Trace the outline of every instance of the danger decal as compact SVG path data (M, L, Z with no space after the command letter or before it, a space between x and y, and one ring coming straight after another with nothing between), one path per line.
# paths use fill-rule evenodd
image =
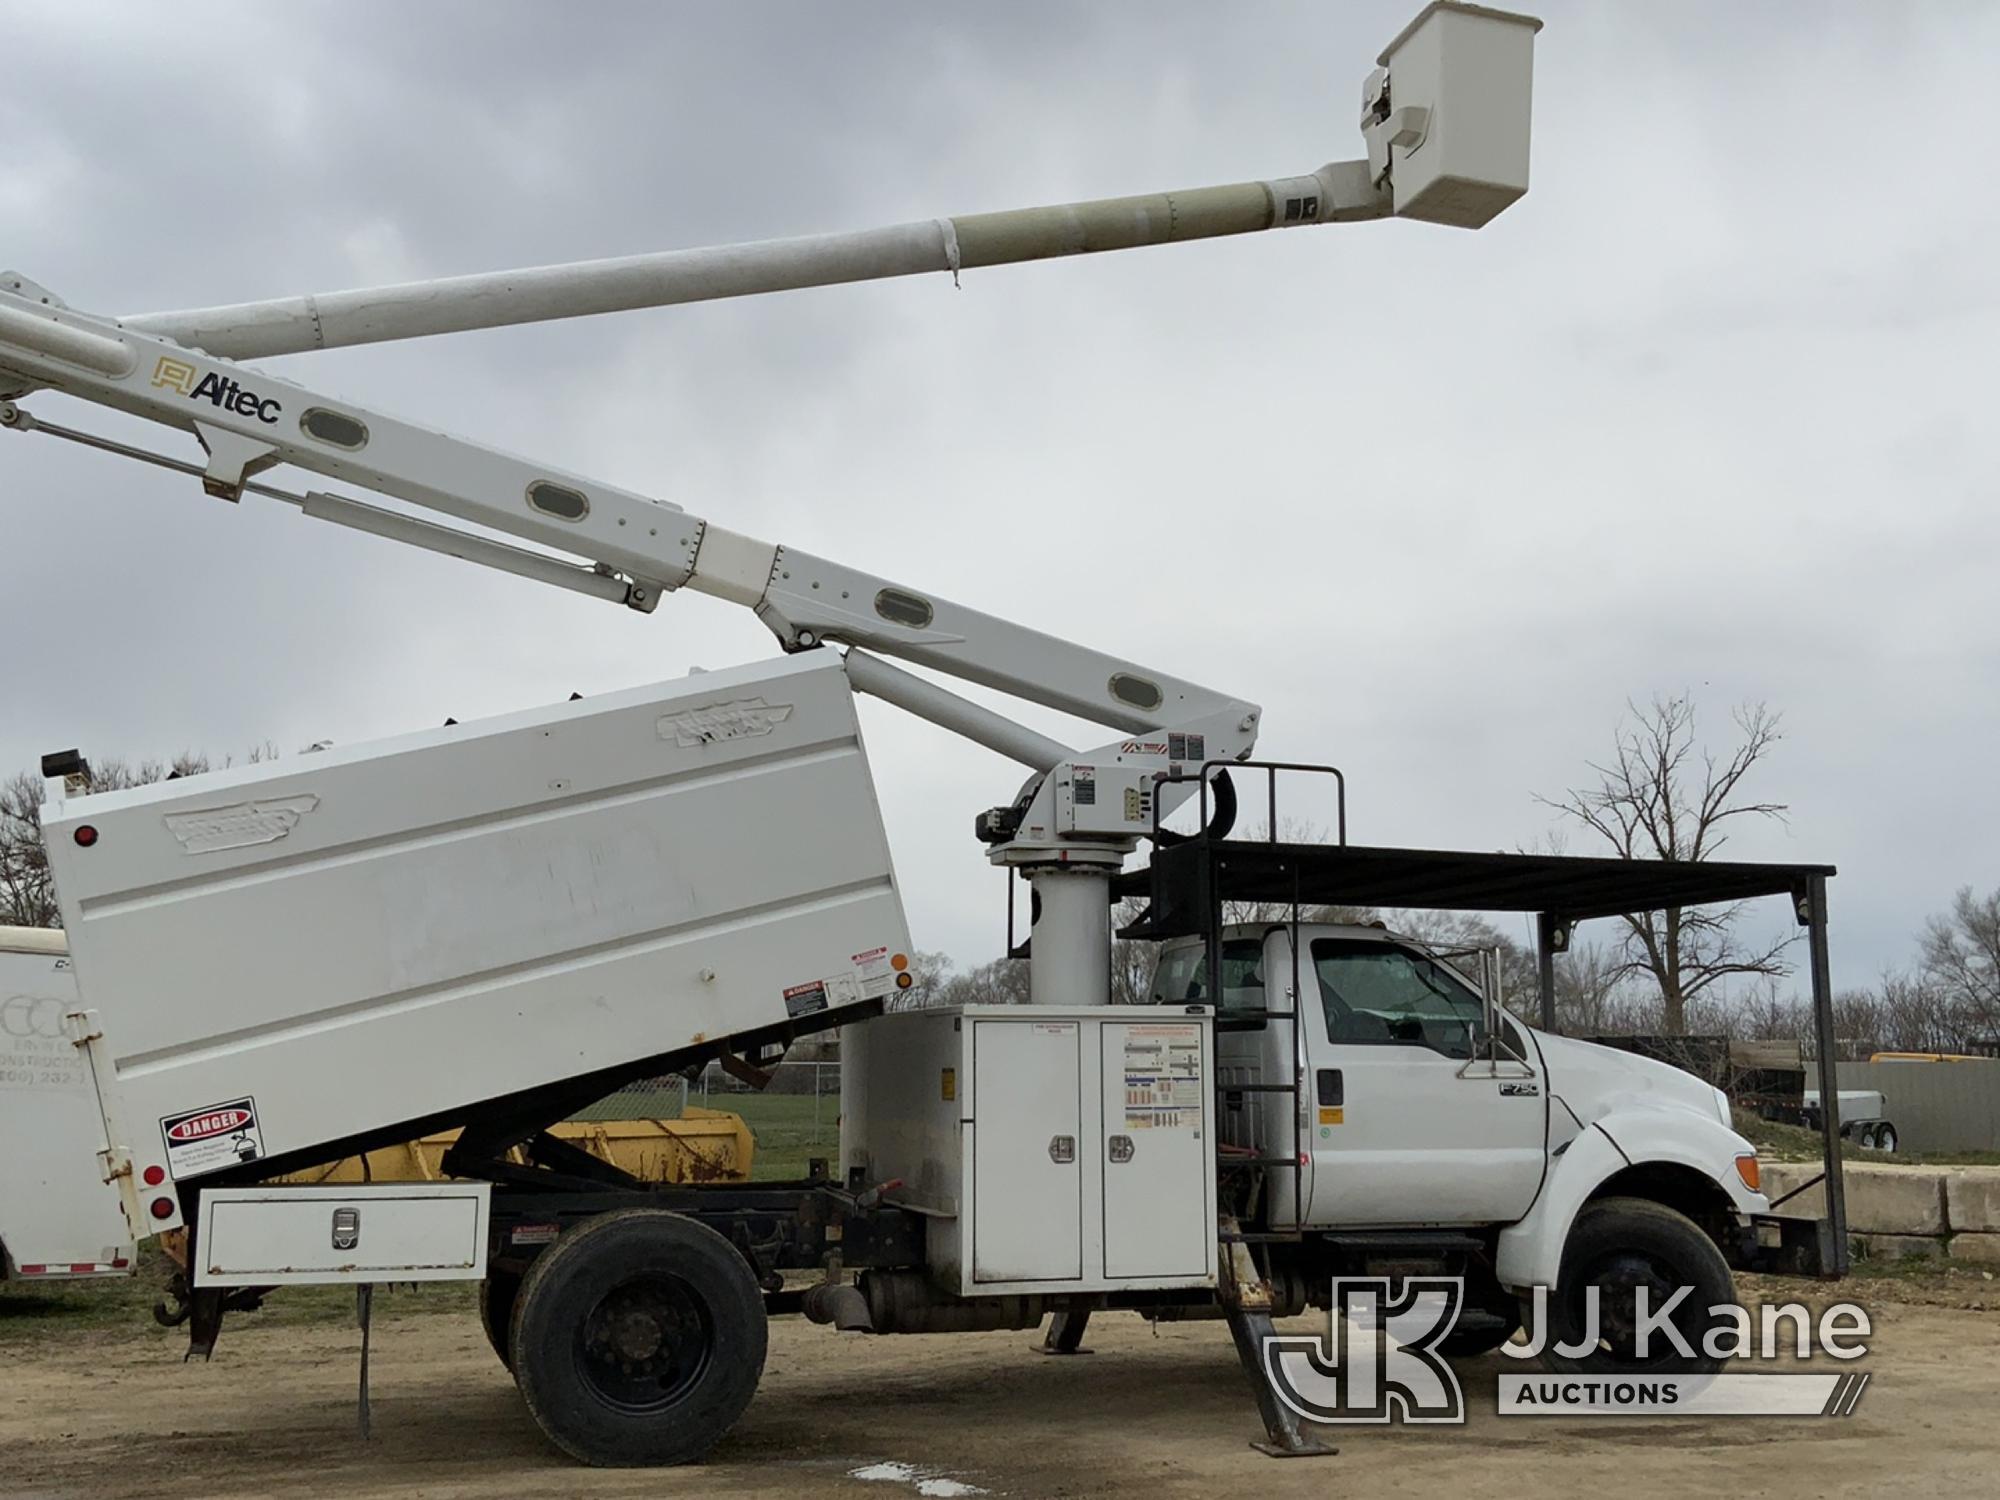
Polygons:
M248 1097L161 1119L160 1124L170 1174L178 1179L260 1159L264 1153L254 1099Z

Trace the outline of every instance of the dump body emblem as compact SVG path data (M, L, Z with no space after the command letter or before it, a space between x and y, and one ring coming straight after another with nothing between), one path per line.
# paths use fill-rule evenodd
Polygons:
M189 854L215 852L272 843L287 837L304 815L316 809L319 798L311 793L286 798L254 801L191 812L166 814L163 821Z
M775 726L791 717L793 706L786 704L768 704L760 697L711 705L661 716L656 723L660 737L686 747L770 734Z

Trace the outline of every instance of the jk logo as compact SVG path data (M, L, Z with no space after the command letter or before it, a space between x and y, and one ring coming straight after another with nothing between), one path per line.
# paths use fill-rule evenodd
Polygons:
M1437 1352L1437 1345L1453 1330L1464 1302L1463 1278L1408 1277L1395 1287L1388 1278L1333 1278L1329 1332L1323 1337L1274 1335L1264 1341L1265 1372L1280 1400L1301 1417L1321 1423L1463 1423L1464 1398L1455 1373Z

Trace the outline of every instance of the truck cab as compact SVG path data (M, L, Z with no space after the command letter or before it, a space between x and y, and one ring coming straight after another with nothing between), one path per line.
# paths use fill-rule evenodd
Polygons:
M1757 1185L1755 1149L1731 1127L1727 1095L1688 1073L1652 1060L1536 1030L1498 1004L1495 965L1458 963L1382 926L1270 923L1226 927L1219 946L1220 985L1212 984L1207 945L1198 937L1165 944L1152 990L1154 1002L1215 1005L1223 1149L1261 1167L1253 1217L1261 1231L1295 1230L1295 1243L1273 1242L1273 1263L1293 1262L1310 1294L1327 1275L1432 1255L1467 1277L1470 1295L1496 1317L1499 1343L1536 1287L1551 1287L1557 1308L1593 1274L1601 1285L1645 1280L1728 1291L1727 1264L1747 1255L1753 1216L1768 1211ZM1610 1250L1594 1273L1580 1260L1581 1246L1615 1241L1636 1216L1641 1243Z

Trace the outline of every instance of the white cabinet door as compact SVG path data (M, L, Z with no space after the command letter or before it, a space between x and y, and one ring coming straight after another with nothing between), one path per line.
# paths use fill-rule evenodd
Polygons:
M1105 1023L1102 1028L1103 1139L1098 1146L1103 1179L1104 1275L1109 1278L1202 1275L1217 1228L1205 1189L1206 1155L1216 1149L1204 1126L1210 1084L1200 1024L1183 1022Z
M972 1206L973 1280L979 1282L1076 1280L1082 1276L1082 1205L1080 1027L1076 1021L1007 1020L975 1021L973 1040Z

